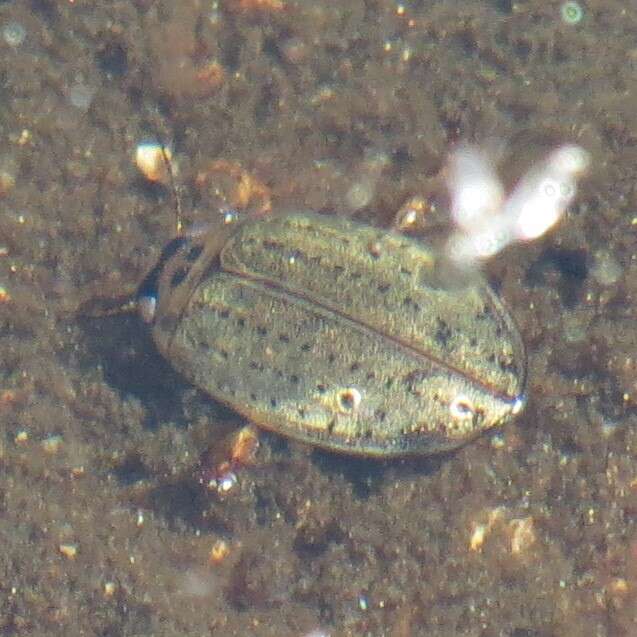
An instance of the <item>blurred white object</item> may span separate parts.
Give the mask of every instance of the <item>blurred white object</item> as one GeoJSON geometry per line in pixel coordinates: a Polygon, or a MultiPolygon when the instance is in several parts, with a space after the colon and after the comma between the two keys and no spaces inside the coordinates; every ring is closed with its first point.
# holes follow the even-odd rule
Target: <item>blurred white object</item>
{"type": "Polygon", "coordinates": [[[549,155],[545,161],[531,169],[518,183],[509,197],[505,199],[504,189],[489,158],[477,147],[464,145],[458,148],[451,156],[448,173],[448,185],[451,195],[451,214],[457,228],[446,244],[446,255],[455,264],[464,268],[470,268],[480,261],[491,257],[511,243],[532,240],[542,235],[558,221],[575,196],[577,179],[583,174],[590,162],[589,154],[577,145],[566,145],[558,148],[549,155]]]}
{"type": "Polygon", "coordinates": [[[448,175],[448,183],[452,198],[451,214],[457,226],[462,229],[471,232],[475,230],[477,225],[481,225],[486,217],[501,207],[504,200],[504,190],[491,163],[481,150],[476,147],[468,146],[461,146],[450,156],[448,175]]]}

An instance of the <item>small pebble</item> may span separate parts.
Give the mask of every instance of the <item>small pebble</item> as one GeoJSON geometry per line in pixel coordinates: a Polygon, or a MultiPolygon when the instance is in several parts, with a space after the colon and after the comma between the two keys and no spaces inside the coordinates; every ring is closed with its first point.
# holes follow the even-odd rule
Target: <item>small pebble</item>
{"type": "Polygon", "coordinates": [[[60,553],[64,556],[69,559],[73,559],[76,557],[78,549],[77,545],[68,543],[69,544],[60,544],[58,548],[60,553]]]}
{"type": "Polygon", "coordinates": [[[12,173],[7,170],[0,169],[0,196],[3,196],[9,193],[15,186],[15,177],[12,173]]]}
{"type": "Polygon", "coordinates": [[[83,83],[79,82],[71,86],[69,90],[69,100],[71,104],[80,110],[85,112],[89,109],[95,95],[96,89],[83,83]]]}
{"type": "Polygon", "coordinates": [[[41,441],[41,446],[45,452],[53,455],[58,451],[63,441],[62,436],[58,435],[51,435],[41,441]]]}
{"type": "Polygon", "coordinates": [[[500,449],[504,448],[506,442],[504,436],[501,432],[493,434],[490,441],[492,448],[496,449],[500,449]]]}
{"type": "Polygon", "coordinates": [[[146,141],[139,144],[136,149],[135,156],[135,162],[137,167],[147,180],[165,185],[169,184],[169,176],[167,162],[171,161],[172,156],[170,150],[159,143],[155,141],[146,141]]]}
{"type": "Polygon", "coordinates": [[[605,250],[598,250],[594,256],[594,262],[592,270],[592,276],[598,283],[604,286],[615,285],[621,276],[623,271],[621,266],[613,254],[605,250]]]}
{"type": "Polygon", "coordinates": [[[211,549],[209,555],[209,562],[214,565],[220,563],[229,555],[230,549],[227,543],[223,540],[219,540],[214,543],[211,549]]]}
{"type": "Polygon", "coordinates": [[[357,177],[348,190],[345,196],[345,200],[346,204],[351,211],[357,211],[369,205],[376,193],[378,181],[383,171],[390,162],[388,155],[380,151],[378,152],[369,152],[359,168],[357,177]]]}

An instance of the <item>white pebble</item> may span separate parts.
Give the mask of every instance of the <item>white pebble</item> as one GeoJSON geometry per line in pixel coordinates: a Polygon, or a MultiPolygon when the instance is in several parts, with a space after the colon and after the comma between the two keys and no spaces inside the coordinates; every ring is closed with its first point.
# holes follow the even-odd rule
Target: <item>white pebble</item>
{"type": "Polygon", "coordinates": [[[159,143],[155,141],[146,141],[139,144],[136,149],[135,158],[135,162],[137,167],[147,180],[167,185],[169,182],[169,176],[167,162],[171,160],[171,155],[170,150],[159,143]]]}

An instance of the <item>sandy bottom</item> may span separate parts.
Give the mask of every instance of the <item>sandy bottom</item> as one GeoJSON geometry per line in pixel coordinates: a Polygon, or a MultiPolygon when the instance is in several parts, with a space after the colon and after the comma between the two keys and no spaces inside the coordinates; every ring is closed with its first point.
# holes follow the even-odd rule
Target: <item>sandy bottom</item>
{"type": "Polygon", "coordinates": [[[625,2],[587,1],[582,21],[570,25],[560,17],[560,2],[444,2],[229,0],[223,2],[124,0],[105,3],[8,0],[0,9],[0,635],[300,637],[315,630],[339,636],[608,637],[637,635],[637,241],[636,13],[625,2]],[[131,161],[137,144],[149,137],[171,144],[186,228],[208,222],[226,206],[247,211],[306,209],[352,214],[385,226],[404,202],[416,194],[439,203],[427,221],[433,233],[444,218],[443,161],[455,140],[507,145],[500,159],[503,177],[509,184],[557,142],[578,142],[593,155],[592,169],[565,221],[543,241],[507,250],[490,264],[488,274],[515,317],[529,350],[529,405],[518,420],[448,456],[387,463],[343,458],[295,445],[273,434],[263,434],[255,465],[240,472],[238,485],[225,496],[203,490],[196,481],[201,455],[243,420],[186,384],[157,353],[144,327],[135,317],[78,318],[73,310],[85,299],[131,293],[175,232],[175,205],[169,188],[148,185],[131,161]]]}

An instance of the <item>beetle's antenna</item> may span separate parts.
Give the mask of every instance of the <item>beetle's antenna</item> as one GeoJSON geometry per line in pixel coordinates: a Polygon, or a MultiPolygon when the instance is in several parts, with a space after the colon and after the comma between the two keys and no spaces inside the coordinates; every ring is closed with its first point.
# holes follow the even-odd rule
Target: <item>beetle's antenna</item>
{"type": "Polygon", "coordinates": [[[96,297],[88,298],[82,301],[72,310],[71,315],[87,318],[100,318],[138,312],[138,300],[133,296],[127,295],[113,298],[101,297],[96,297]]]}
{"type": "Polygon", "coordinates": [[[177,236],[181,236],[183,227],[182,218],[183,220],[181,200],[174,176],[171,160],[171,151],[162,143],[161,148],[162,157],[165,164],[171,189],[175,204],[176,214],[176,228],[177,236]]]}

